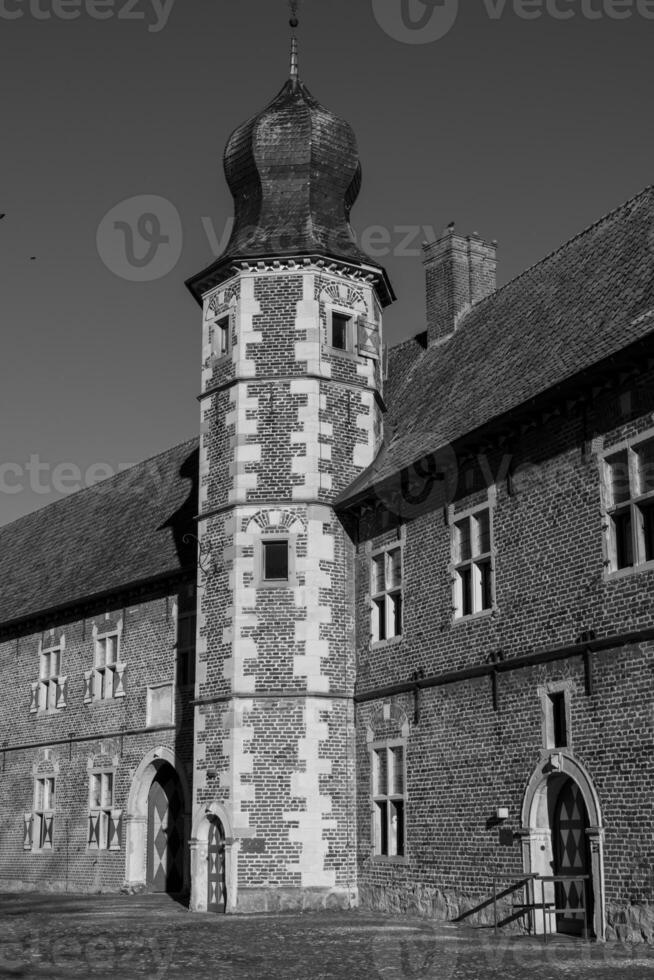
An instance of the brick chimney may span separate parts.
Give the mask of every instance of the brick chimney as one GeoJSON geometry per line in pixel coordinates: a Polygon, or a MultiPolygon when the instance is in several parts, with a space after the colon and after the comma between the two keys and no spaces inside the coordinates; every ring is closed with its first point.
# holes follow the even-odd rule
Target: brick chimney
{"type": "Polygon", "coordinates": [[[496,290],[497,242],[487,243],[476,233],[465,238],[455,233],[454,225],[450,225],[436,242],[423,244],[423,258],[426,275],[426,303],[429,346],[435,345],[448,338],[455,330],[462,316],[472,305],[496,290]]]}

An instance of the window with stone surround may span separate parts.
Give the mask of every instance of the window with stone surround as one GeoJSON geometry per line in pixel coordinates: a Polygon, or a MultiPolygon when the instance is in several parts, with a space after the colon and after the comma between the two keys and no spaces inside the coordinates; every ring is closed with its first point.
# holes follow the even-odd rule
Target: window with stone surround
{"type": "Polygon", "coordinates": [[[295,559],[295,535],[281,536],[272,530],[268,535],[263,535],[259,540],[257,587],[262,588],[285,588],[292,587],[296,584],[295,559]]]}
{"type": "Polygon", "coordinates": [[[355,320],[353,316],[342,311],[332,309],[329,312],[329,343],[332,348],[343,351],[354,351],[354,332],[355,320]]]}
{"type": "Polygon", "coordinates": [[[30,712],[54,712],[67,706],[67,678],[62,675],[62,646],[59,645],[41,649],[39,655],[39,680],[31,684],[31,695],[30,712]]]}
{"type": "Polygon", "coordinates": [[[230,336],[231,318],[229,314],[217,318],[212,325],[213,335],[213,349],[215,356],[219,358],[226,355],[229,351],[230,347],[230,336]]]}
{"type": "Polygon", "coordinates": [[[102,635],[96,635],[94,639],[94,668],[85,673],[85,687],[84,702],[101,701],[125,697],[125,676],[126,666],[120,659],[121,636],[119,631],[113,631],[102,635]]]}
{"type": "Polygon", "coordinates": [[[31,814],[26,814],[25,825],[25,849],[30,849],[34,851],[51,851],[53,847],[55,811],[56,801],[56,781],[55,776],[36,776],[34,784],[34,806],[31,814]]]}
{"type": "Polygon", "coordinates": [[[569,748],[571,744],[571,686],[569,681],[555,682],[539,688],[539,694],[541,702],[543,743],[544,748],[553,750],[569,748]]]}
{"type": "Polygon", "coordinates": [[[403,564],[402,547],[399,542],[394,542],[372,553],[371,565],[371,633],[373,642],[382,642],[401,636],[403,624],[403,564]]]}
{"type": "Polygon", "coordinates": [[[492,548],[492,511],[488,503],[459,515],[453,515],[451,519],[452,576],[453,584],[453,609],[455,619],[460,619],[492,610],[494,591],[494,568],[492,548]]]}
{"type": "Polygon", "coordinates": [[[603,491],[606,520],[604,528],[606,533],[606,566],[609,572],[640,568],[654,563],[654,438],[650,432],[641,437],[611,450],[603,458],[603,491]]]}
{"type": "Polygon", "coordinates": [[[405,853],[405,806],[406,798],[405,743],[399,741],[373,745],[371,758],[372,766],[372,814],[373,852],[376,856],[392,858],[403,858],[405,853]]]}
{"type": "Polygon", "coordinates": [[[111,770],[99,770],[90,772],[89,801],[88,839],[88,847],[92,850],[119,850],[121,846],[121,835],[122,811],[115,809],[114,804],[115,782],[115,772],[111,770]]]}

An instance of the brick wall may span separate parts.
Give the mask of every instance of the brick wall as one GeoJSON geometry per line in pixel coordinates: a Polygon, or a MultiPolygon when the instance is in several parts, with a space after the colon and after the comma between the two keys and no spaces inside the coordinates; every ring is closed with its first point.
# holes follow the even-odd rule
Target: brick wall
{"type": "Polygon", "coordinates": [[[125,821],[129,815],[128,800],[136,771],[146,755],[160,745],[170,749],[190,777],[192,758],[192,689],[176,688],[174,694],[174,715],[161,730],[148,731],[147,686],[175,682],[178,633],[177,610],[188,605],[187,585],[180,591],[116,609],[109,605],[107,614],[60,623],[53,631],[22,634],[0,645],[0,662],[3,681],[0,696],[0,748],[2,752],[2,771],[0,775],[0,886],[66,889],[73,891],[117,890],[124,885],[126,874],[125,821]],[[121,848],[112,851],[89,849],[89,768],[94,765],[114,771],[114,808],[123,812],[121,848]],[[94,628],[100,635],[120,627],[120,660],[125,664],[124,697],[85,701],[85,676],[94,666],[94,628]],[[55,775],[56,793],[53,845],[52,850],[24,850],[24,815],[33,809],[35,774],[55,775]],[[39,648],[62,644],[61,672],[66,678],[66,706],[55,710],[31,712],[31,685],[40,675],[39,648]]]}
{"type": "MultiPolygon", "coordinates": [[[[601,638],[654,626],[654,573],[653,569],[607,574],[599,454],[653,427],[650,375],[603,396],[585,415],[578,405],[528,431],[503,451],[479,459],[459,457],[459,487],[446,500],[436,487],[431,510],[406,525],[404,551],[404,621],[402,638],[376,645],[370,642],[370,550],[399,537],[396,529],[376,534],[359,545],[357,563],[357,665],[359,694],[408,679],[420,669],[427,677],[570,645],[588,631],[601,638]],[[452,605],[452,565],[450,519],[489,498],[493,503],[495,602],[492,610],[464,620],[455,620],[452,605]]],[[[393,711],[405,713],[410,729],[407,745],[408,774],[407,861],[393,863],[371,857],[371,810],[368,730],[383,701],[360,704],[357,709],[359,887],[366,902],[380,908],[413,910],[453,918],[490,894],[492,870],[520,877],[524,865],[518,838],[513,847],[500,847],[497,826],[487,824],[499,806],[509,806],[511,829],[521,831],[521,809],[530,778],[544,756],[540,688],[567,682],[570,694],[571,753],[591,778],[603,813],[607,935],[653,938],[654,920],[647,910],[654,896],[651,798],[654,780],[648,761],[654,739],[651,687],[654,643],[642,642],[593,653],[593,694],[587,693],[582,653],[553,663],[499,673],[496,708],[489,675],[422,691],[419,723],[414,723],[414,695],[392,698],[393,711]]]]}

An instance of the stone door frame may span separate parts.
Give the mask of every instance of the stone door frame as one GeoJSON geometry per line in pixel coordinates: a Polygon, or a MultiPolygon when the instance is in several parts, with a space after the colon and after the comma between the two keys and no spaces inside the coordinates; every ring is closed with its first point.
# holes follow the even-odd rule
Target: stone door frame
{"type": "MultiPolygon", "coordinates": [[[[188,842],[190,827],[190,789],[184,766],[173,750],[165,746],[160,746],[147,753],[139,765],[132,780],[124,823],[125,829],[125,887],[137,890],[145,889],[147,882],[147,850],[148,800],[151,784],[158,770],[166,763],[172,767],[178,777],[184,802],[184,840],[188,842]]],[[[183,878],[183,890],[188,893],[190,886],[188,849],[184,845],[183,878]]]]}
{"type": "Polygon", "coordinates": [[[231,821],[227,812],[220,804],[213,803],[208,806],[202,805],[196,808],[190,844],[191,876],[191,891],[190,910],[200,912],[207,911],[208,901],[208,844],[212,816],[220,820],[225,834],[224,869],[226,892],[225,913],[235,912],[237,902],[238,854],[240,847],[240,840],[234,840],[231,821]]]}
{"type": "MultiPolygon", "coordinates": [[[[578,786],[585,803],[589,822],[587,831],[590,855],[590,885],[594,902],[593,915],[593,928],[597,940],[604,940],[606,919],[603,846],[604,834],[599,798],[590,776],[584,767],[567,750],[556,750],[543,754],[528,783],[522,806],[522,836],[523,869],[526,874],[552,875],[553,850],[551,816],[549,809],[549,790],[553,783],[561,783],[568,778],[572,779],[578,786]]],[[[532,928],[535,933],[542,934],[545,926],[545,914],[537,912],[532,916],[532,928]]],[[[547,885],[545,892],[546,901],[553,900],[554,890],[552,885],[547,885]]],[[[554,916],[550,914],[547,931],[556,932],[554,916]]],[[[540,902],[540,889],[536,888],[535,901],[540,902]]]]}

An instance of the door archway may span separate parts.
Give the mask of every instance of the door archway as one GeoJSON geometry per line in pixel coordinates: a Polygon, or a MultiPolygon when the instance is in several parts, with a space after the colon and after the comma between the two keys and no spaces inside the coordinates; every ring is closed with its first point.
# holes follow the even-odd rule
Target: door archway
{"type": "Polygon", "coordinates": [[[222,823],[217,816],[213,815],[209,818],[208,847],[208,858],[207,881],[208,886],[207,903],[207,910],[211,912],[224,912],[226,904],[225,869],[225,835],[222,823]]]}
{"type": "MultiPolygon", "coordinates": [[[[598,796],[588,772],[569,752],[559,751],[542,757],[528,784],[522,808],[523,871],[547,877],[559,875],[589,875],[584,897],[588,912],[589,932],[599,939],[605,938],[605,915],[603,841],[604,831],[598,796]]],[[[558,915],[542,912],[534,915],[534,931],[581,933],[583,924],[581,886],[548,883],[545,887],[545,901],[565,910],[558,915]]]]}
{"type": "MultiPolygon", "coordinates": [[[[140,763],[132,780],[125,819],[126,874],[125,883],[128,888],[139,890],[149,887],[149,863],[154,864],[153,855],[149,855],[149,843],[152,838],[149,826],[150,819],[157,826],[150,808],[154,805],[151,796],[159,793],[152,788],[156,782],[157,787],[173,794],[177,790],[178,798],[174,805],[174,820],[177,836],[181,836],[180,861],[182,884],[180,891],[188,893],[190,886],[188,844],[190,828],[190,797],[189,786],[184,767],[173,751],[167,747],[160,746],[147,754],[140,763]]],[[[163,809],[163,801],[159,795],[159,812],[161,817],[163,809]]],[[[164,817],[165,826],[170,827],[170,820],[164,817]]],[[[160,838],[160,846],[164,841],[160,838]]]]}
{"type": "MultiPolygon", "coordinates": [[[[553,802],[552,828],[553,872],[554,876],[589,876],[590,868],[588,832],[589,821],[583,796],[577,783],[568,777],[557,789],[557,795],[553,802]]],[[[591,923],[593,889],[581,881],[568,880],[555,883],[556,908],[560,910],[556,915],[556,932],[580,936],[591,923]]]]}
{"type": "Polygon", "coordinates": [[[180,781],[173,767],[165,761],[157,770],[151,783],[148,795],[148,817],[146,871],[146,882],[148,890],[153,892],[177,894],[183,892],[184,878],[184,804],[180,781]]]}
{"type": "Polygon", "coordinates": [[[192,911],[235,912],[237,905],[239,839],[234,839],[228,811],[219,803],[212,803],[207,807],[199,805],[196,809],[190,846],[191,862],[191,893],[190,906],[192,911]]]}

